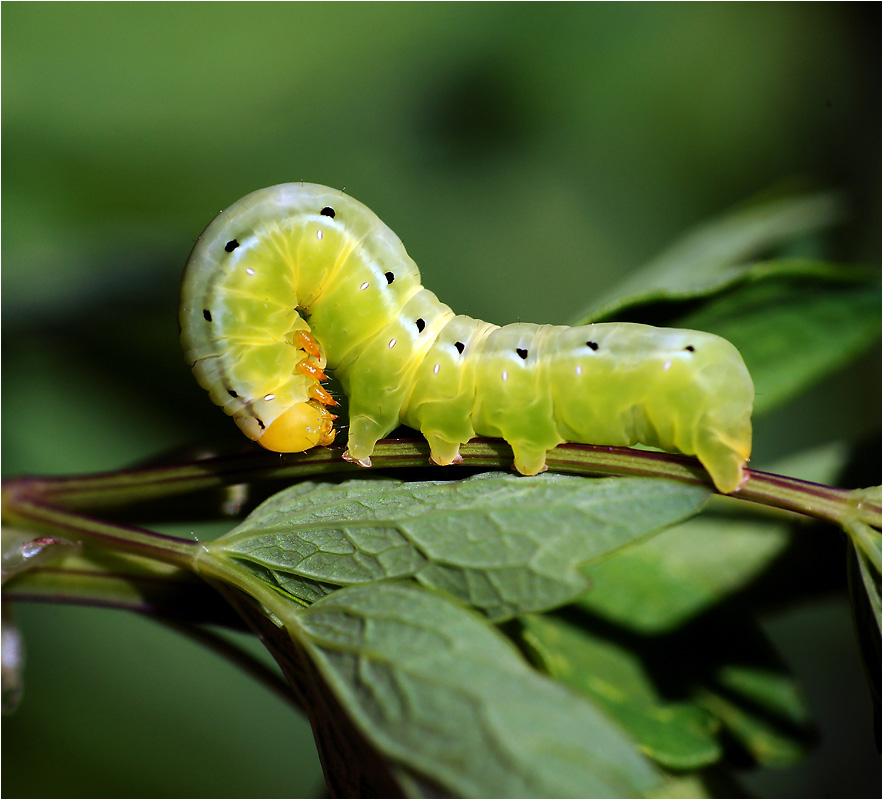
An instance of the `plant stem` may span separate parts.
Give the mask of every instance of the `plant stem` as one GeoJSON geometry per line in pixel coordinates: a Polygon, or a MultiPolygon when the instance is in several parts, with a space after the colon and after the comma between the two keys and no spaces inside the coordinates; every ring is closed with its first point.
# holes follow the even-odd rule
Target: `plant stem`
{"type": "Polygon", "coordinates": [[[191,569],[202,545],[198,542],[171,536],[132,526],[110,523],[55,506],[39,497],[33,497],[29,493],[4,493],[3,516],[4,523],[28,530],[34,530],[84,540],[112,549],[147,557],[161,562],[191,569]]]}
{"type": "MultiPolygon", "coordinates": [[[[232,485],[271,479],[299,479],[319,475],[360,472],[363,468],[342,459],[342,448],[317,448],[306,453],[282,455],[262,451],[232,456],[210,458],[166,466],[133,469],[73,477],[24,477],[8,482],[4,488],[4,508],[33,521],[59,526],[55,530],[82,523],[86,518],[65,512],[80,509],[103,509],[232,485]]],[[[843,525],[853,518],[879,529],[881,525],[881,504],[865,497],[859,501],[851,491],[747,469],[748,480],[733,498],[781,509],[843,525]]],[[[573,474],[666,477],[711,488],[710,478],[694,457],[616,447],[568,444],[557,447],[546,460],[550,469],[573,474]]],[[[428,447],[422,438],[380,441],[371,460],[375,468],[429,468],[428,447]]],[[[474,440],[460,448],[465,467],[510,469],[512,451],[500,440],[474,440]]],[[[129,552],[155,551],[159,535],[135,528],[119,540],[120,526],[108,526],[93,519],[88,525],[91,538],[106,536],[125,544],[129,552]]],[[[187,562],[192,556],[194,543],[163,536],[164,541],[158,548],[170,561],[187,562]]],[[[459,468],[446,468],[446,476],[459,468]]]]}

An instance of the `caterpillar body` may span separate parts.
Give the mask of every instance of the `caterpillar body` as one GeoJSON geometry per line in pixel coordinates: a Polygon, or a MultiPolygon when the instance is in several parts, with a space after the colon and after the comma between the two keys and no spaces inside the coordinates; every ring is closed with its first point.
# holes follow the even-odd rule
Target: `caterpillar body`
{"type": "Polygon", "coordinates": [[[459,446],[477,436],[503,437],[513,449],[516,470],[527,475],[543,471],[548,451],[563,442],[629,446],[636,443],[697,456],[720,491],[730,493],[741,486],[751,447],[752,380],[736,347],[710,333],[626,323],[602,323],[573,327],[518,323],[501,327],[455,313],[421,285],[419,270],[396,235],[366,207],[341,192],[320,185],[296,183],[268,187],[245,196],[215,218],[196,243],[185,269],[180,316],[182,345],[198,381],[247,436],[274,452],[298,452],[334,441],[332,398],[321,385],[326,368],[333,370],[349,400],[348,458],[368,467],[376,442],[402,423],[420,430],[429,443],[433,462],[444,465],[459,462],[459,446]]]}

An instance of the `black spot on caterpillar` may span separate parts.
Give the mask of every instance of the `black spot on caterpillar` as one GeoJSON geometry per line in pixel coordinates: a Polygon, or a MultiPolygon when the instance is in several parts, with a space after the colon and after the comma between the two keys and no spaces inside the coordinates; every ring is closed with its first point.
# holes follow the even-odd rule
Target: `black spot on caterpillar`
{"type": "Polygon", "coordinates": [[[366,207],[342,193],[322,186],[298,183],[275,186],[247,195],[216,218],[198,240],[185,269],[180,317],[183,348],[198,380],[249,437],[273,451],[296,452],[334,440],[332,398],[320,385],[326,367],[334,371],[350,401],[348,457],[368,466],[376,442],[402,423],[422,431],[438,464],[459,461],[459,446],[476,436],[502,437],[512,446],[518,471],[532,475],[544,469],[547,451],[564,441],[625,446],[637,443],[698,456],[720,491],[731,492],[740,487],[751,448],[752,380],[735,346],[710,333],[611,322],[577,327],[519,324],[501,327],[456,314],[420,284],[420,273],[395,234],[366,207]]]}

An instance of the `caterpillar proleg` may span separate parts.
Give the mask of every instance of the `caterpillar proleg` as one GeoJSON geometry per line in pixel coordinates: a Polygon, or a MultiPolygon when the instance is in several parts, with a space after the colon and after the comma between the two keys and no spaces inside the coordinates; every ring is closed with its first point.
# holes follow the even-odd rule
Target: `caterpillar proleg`
{"type": "Polygon", "coordinates": [[[249,438],[276,452],[298,452],[334,441],[332,398],[321,385],[326,367],[334,372],[349,400],[348,458],[368,466],[376,442],[402,423],[420,430],[429,443],[434,463],[457,463],[460,445],[477,436],[503,437],[513,449],[516,470],[526,475],[543,471],[548,450],[564,442],[628,446],[636,443],[697,456],[720,491],[730,493],[741,486],[751,447],[752,380],[736,347],[711,333],[627,323],[603,323],[574,327],[518,323],[501,327],[455,313],[421,285],[419,270],[396,235],[368,208],[339,191],[315,184],[291,183],[261,189],[239,200],[212,220],[193,249],[184,274],[180,318],[182,346],[198,381],[249,438]]]}

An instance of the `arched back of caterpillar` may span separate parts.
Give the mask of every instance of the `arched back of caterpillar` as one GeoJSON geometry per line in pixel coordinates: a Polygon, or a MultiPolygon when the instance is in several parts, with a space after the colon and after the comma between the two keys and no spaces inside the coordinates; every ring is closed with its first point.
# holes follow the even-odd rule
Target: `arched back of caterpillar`
{"type": "Polygon", "coordinates": [[[298,452],[334,441],[332,398],[321,385],[326,367],[334,371],[350,401],[348,457],[368,467],[376,442],[402,423],[420,430],[430,444],[432,461],[442,465],[458,462],[460,445],[477,436],[503,437],[512,447],[517,471],[532,475],[544,470],[547,451],[564,442],[628,446],[637,443],[697,456],[721,492],[732,492],[742,484],[751,446],[752,381],[737,349],[726,340],[708,333],[627,323],[606,323],[575,327],[517,324],[500,327],[455,313],[421,285],[419,271],[394,233],[367,208],[341,192],[319,185],[298,183],[274,186],[249,194],[218,215],[196,243],[185,270],[180,315],[182,345],[198,381],[248,436],[274,452],[298,452]]]}

